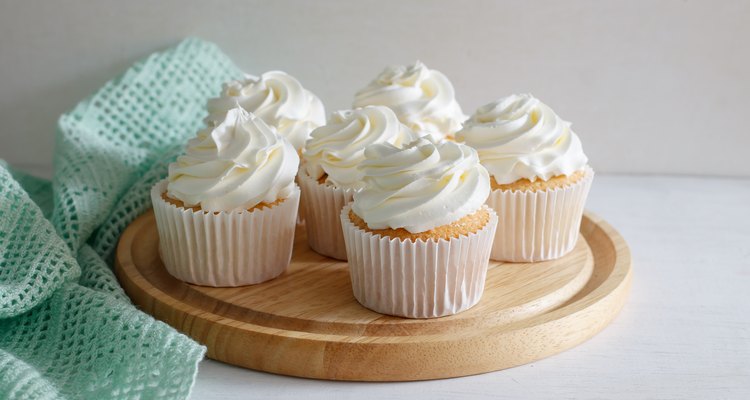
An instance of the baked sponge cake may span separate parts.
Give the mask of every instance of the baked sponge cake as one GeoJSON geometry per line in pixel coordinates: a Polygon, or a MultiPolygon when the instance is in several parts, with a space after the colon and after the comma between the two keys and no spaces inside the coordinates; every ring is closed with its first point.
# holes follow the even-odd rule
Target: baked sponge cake
{"type": "Polygon", "coordinates": [[[362,305],[379,313],[412,318],[430,318],[455,314],[471,307],[479,301],[483,292],[490,251],[497,222],[496,213],[484,205],[490,190],[487,170],[480,164],[476,151],[467,146],[448,141],[435,143],[431,139],[421,138],[400,148],[389,144],[375,144],[367,147],[362,165],[364,187],[354,195],[354,201],[342,210],[341,217],[354,295],[362,305]]]}
{"type": "Polygon", "coordinates": [[[482,106],[465,122],[463,129],[456,134],[456,139],[477,150],[481,162],[491,174],[491,191],[486,204],[497,212],[501,222],[497,231],[491,258],[502,261],[529,262],[548,260],[562,257],[574,248],[578,237],[584,206],[594,175],[578,137],[571,129],[571,124],[563,120],[549,107],[530,94],[508,96],[482,106]]]}
{"type": "Polygon", "coordinates": [[[187,144],[185,153],[169,166],[169,177],[154,186],[151,193],[160,240],[159,250],[167,271],[177,278],[190,283],[209,286],[238,286],[260,283],[274,278],[283,273],[290,263],[300,191],[294,181],[299,163],[298,154],[290,142],[275,132],[259,118],[239,107],[228,111],[221,122],[200,131],[187,144]]]}

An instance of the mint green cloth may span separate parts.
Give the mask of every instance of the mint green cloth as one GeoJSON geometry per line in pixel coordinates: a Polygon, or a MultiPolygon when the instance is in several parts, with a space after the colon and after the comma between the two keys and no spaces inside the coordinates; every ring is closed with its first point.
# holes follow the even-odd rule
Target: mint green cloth
{"type": "Polygon", "coordinates": [[[218,94],[222,82],[240,76],[240,72],[215,45],[190,38],[172,49],[149,56],[60,118],[56,142],[54,179],[50,182],[13,170],[0,161],[0,399],[167,399],[188,397],[205,348],[135,308],[121,289],[111,269],[113,253],[120,235],[130,222],[150,207],[149,188],[166,174],[167,166],[201,125],[207,98],[218,94]]]}

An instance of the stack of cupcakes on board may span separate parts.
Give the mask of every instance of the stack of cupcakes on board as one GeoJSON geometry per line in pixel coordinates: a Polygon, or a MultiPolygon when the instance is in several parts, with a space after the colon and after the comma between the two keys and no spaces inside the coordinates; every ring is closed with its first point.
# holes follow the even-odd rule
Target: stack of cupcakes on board
{"type": "Polygon", "coordinates": [[[584,206],[594,176],[576,133],[549,107],[530,95],[512,95],[486,104],[467,117],[456,100],[454,88],[445,75],[418,62],[413,65],[389,67],[356,94],[352,109],[333,112],[326,121],[322,102],[290,75],[277,71],[225,84],[219,97],[208,100],[206,126],[187,143],[185,154],[170,165],[168,178],[154,186],[151,193],[160,239],[160,254],[169,273],[185,282],[210,286],[237,286],[261,283],[281,275],[290,264],[298,211],[304,211],[308,245],[319,254],[348,262],[354,296],[360,304],[376,312],[410,318],[432,318],[456,314],[477,304],[483,294],[489,261],[533,262],[561,258],[575,248],[584,206]]]}

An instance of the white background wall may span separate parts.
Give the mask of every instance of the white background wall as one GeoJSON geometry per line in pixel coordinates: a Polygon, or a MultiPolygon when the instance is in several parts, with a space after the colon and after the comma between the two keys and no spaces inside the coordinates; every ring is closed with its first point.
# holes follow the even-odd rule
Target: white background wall
{"type": "Polygon", "coordinates": [[[746,1],[512,1],[273,1],[86,1],[82,0],[24,1],[0,0],[0,157],[18,166],[45,172],[51,164],[56,118],[142,56],[173,44],[186,36],[196,36],[216,42],[246,71],[257,74],[270,69],[282,69],[298,77],[304,85],[319,95],[330,111],[349,106],[354,91],[364,85],[387,64],[408,63],[418,59],[446,74],[453,82],[465,112],[470,113],[480,104],[513,92],[532,92],[574,125],[595,168],[603,172],[623,172],[750,176],[750,133],[747,128],[750,115],[750,3],[746,1]]]}

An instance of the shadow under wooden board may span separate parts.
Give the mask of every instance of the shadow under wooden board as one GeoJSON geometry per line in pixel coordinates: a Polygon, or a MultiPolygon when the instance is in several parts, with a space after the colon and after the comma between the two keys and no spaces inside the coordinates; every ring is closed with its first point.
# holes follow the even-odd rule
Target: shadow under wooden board
{"type": "Polygon", "coordinates": [[[265,283],[237,288],[216,288],[191,285],[173,278],[165,269],[158,254],[158,236],[153,212],[149,211],[131,224],[121,237],[116,256],[116,273],[126,292],[139,308],[207,346],[209,358],[248,368],[280,374],[321,379],[369,381],[405,381],[458,377],[503,369],[531,362],[571,348],[593,336],[607,325],[623,306],[629,291],[632,273],[629,249],[622,237],[608,224],[590,213],[585,213],[581,228],[581,238],[573,252],[559,260],[534,263],[508,263],[490,262],[483,299],[475,307],[458,315],[434,319],[407,319],[378,314],[363,307],[353,297],[346,263],[326,258],[308,249],[304,227],[298,227],[291,265],[281,277],[265,283]]]}

